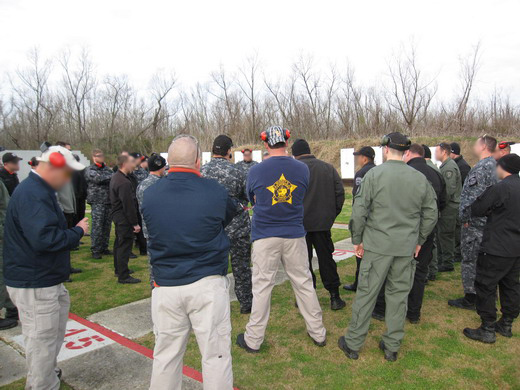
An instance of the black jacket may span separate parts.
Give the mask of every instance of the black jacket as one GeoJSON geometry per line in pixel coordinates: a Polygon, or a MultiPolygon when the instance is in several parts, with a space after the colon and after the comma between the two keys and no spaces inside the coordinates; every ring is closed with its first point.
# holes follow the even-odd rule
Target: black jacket
{"type": "Polygon", "coordinates": [[[467,176],[471,169],[471,166],[464,160],[463,156],[460,156],[454,159],[454,160],[459,168],[461,175],[461,182],[463,186],[467,176]]]}
{"type": "Polygon", "coordinates": [[[88,186],[84,173],[84,171],[74,171],[73,173],[72,180],[72,184],[74,189],[74,193],[77,201],[80,200],[85,200],[87,197],[87,190],[88,186]]]}
{"type": "Polygon", "coordinates": [[[119,170],[111,178],[109,190],[111,207],[111,214],[112,220],[116,223],[125,224],[129,224],[132,226],[138,225],[137,204],[135,190],[134,186],[130,178],[119,170]]]}
{"type": "Polygon", "coordinates": [[[442,174],[429,166],[427,164],[425,159],[421,157],[410,159],[407,164],[411,167],[417,170],[423,174],[428,180],[432,186],[436,194],[437,198],[437,203],[439,211],[441,211],[446,207],[447,201],[447,197],[446,184],[442,174]]]}
{"type": "Polygon", "coordinates": [[[78,227],[68,229],[65,217],[57,201],[56,192],[42,179],[32,171],[27,178],[20,185],[10,200],[5,221],[4,232],[4,274],[6,286],[21,288],[41,288],[55,286],[67,280],[70,273],[70,250],[78,246],[83,233],[82,229],[78,227]]]}
{"type": "Polygon", "coordinates": [[[369,170],[375,167],[376,166],[373,162],[369,162],[360,169],[355,173],[353,186],[352,191],[353,197],[353,201],[354,203],[354,198],[358,191],[363,178],[369,170]]]}
{"type": "Polygon", "coordinates": [[[316,158],[313,154],[299,157],[298,161],[305,163],[309,169],[310,174],[309,185],[304,198],[304,227],[307,232],[326,231],[330,230],[338,214],[341,212],[345,198],[344,189],[340,176],[333,166],[316,158]]]}
{"type": "Polygon", "coordinates": [[[482,217],[487,216],[487,222],[485,226],[480,250],[482,252],[501,257],[520,257],[520,177],[517,175],[512,175],[485,190],[475,201],[471,206],[471,215],[477,217],[482,217]]]}
{"type": "Polygon", "coordinates": [[[18,176],[16,172],[12,173],[8,171],[7,171],[4,166],[0,167],[0,178],[3,182],[7,189],[10,196],[12,196],[13,193],[16,187],[18,186],[19,182],[18,176]]]}

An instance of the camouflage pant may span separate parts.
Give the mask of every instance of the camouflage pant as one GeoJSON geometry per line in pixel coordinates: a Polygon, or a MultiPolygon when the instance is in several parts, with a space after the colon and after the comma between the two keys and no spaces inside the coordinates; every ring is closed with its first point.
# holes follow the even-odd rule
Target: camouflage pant
{"type": "Polygon", "coordinates": [[[92,223],[91,224],[91,250],[93,254],[101,254],[109,249],[109,243],[111,226],[112,222],[110,216],[110,205],[101,203],[93,203],[91,206],[92,223]]]}
{"type": "Polygon", "coordinates": [[[250,266],[251,256],[251,244],[249,234],[248,236],[236,237],[230,236],[230,254],[232,271],[235,281],[235,293],[242,309],[251,309],[253,296],[252,293],[252,275],[250,266]]]}
{"type": "Polygon", "coordinates": [[[462,226],[461,245],[461,251],[462,255],[461,270],[462,282],[465,294],[474,294],[476,293],[474,285],[476,274],[476,265],[483,234],[483,230],[471,226],[467,228],[462,226]]]}

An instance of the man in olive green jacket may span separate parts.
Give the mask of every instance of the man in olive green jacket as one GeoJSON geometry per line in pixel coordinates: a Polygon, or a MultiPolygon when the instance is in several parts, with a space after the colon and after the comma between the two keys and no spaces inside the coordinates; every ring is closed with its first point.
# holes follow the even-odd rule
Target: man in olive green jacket
{"type": "Polygon", "coordinates": [[[382,138],[385,163],[369,171],[364,177],[361,189],[355,197],[351,221],[352,239],[357,256],[364,257],[361,263],[357,293],[352,308],[352,316],[347,333],[338,340],[338,345],[348,358],[357,359],[368,332],[372,312],[374,308],[379,290],[386,278],[386,289],[385,293],[386,307],[385,318],[387,329],[380,344],[387,360],[395,361],[403,337],[408,295],[413,284],[415,268],[414,256],[418,254],[422,245],[435,226],[438,218],[438,212],[435,192],[423,174],[402,162],[403,153],[411,144],[408,138],[399,133],[392,133],[382,138]]]}
{"type": "Polygon", "coordinates": [[[450,272],[454,270],[455,248],[455,235],[458,211],[460,202],[460,197],[462,188],[461,175],[457,163],[450,157],[451,151],[451,143],[443,142],[436,147],[436,159],[442,162],[440,169],[446,184],[447,198],[447,204],[441,214],[438,225],[438,233],[437,237],[438,245],[438,272],[450,272]]]}

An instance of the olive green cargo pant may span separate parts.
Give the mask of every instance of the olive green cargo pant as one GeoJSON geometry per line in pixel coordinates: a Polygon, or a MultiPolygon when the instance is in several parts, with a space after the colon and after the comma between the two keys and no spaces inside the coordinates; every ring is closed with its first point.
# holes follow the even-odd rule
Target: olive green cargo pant
{"type": "Polygon", "coordinates": [[[413,282],[415,270],[415,261],[412,255],[404,257],[398,257],[379,254],[365,250],[360,269],[357,291],[352,308],[352,317],[345,338],[348,347],[358,352],[363,345],[367,335],[371,319],[371,315],[375,306],[379,290],[386,278],[385,300],[386,304],[385,320],[387,329],[382,338],[388,351],[396,352],[400,349],[401,340],[404,336],[404,329],[408,298],[413,282]]]}
{"type": "Polygon", "coordinates": [[[455,234],[457,219],[458,209],[448,205],[442,212],[438,224],[438,267],[453,267],[455,258],[455,234]]]}

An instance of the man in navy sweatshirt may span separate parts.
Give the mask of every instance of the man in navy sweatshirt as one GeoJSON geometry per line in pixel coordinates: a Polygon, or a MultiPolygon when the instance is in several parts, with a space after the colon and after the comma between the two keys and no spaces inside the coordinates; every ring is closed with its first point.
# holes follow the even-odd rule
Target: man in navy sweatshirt
{"type": "Polygon", "coordinates": [[[277,272],[281,262],[291,282],[295,294],[298,307],[305,321],[308,334],[315,344],[321,347],[326,345],[326,332],[322,319],[322,313],[314,287],[311,273],[309,269],[307,245],[305,238],[306,233],[303,222],[304,214],[303,200],[309,184],[309,170],[307,166],[287,155],[287,141],[290,136],[289,131],[278,126],[272,126],[262,133],[261,137],[271,157],[251,169],[248,176],[247,191],[250,201],[254,206],[254,213],[252,221],[253,305],[246,332],[237,336],[237,345],[251,353],[258,352],[264,339],[270,311],[271,292],[274,286],[277,272]]]}
{"type": "Polygon", "coordinates": [[[237,213],[237,205],[228,194],[227,190],[216,181],[201,177],[200,170],[200,152],[197,141],[194,137],[182,135],[174,139],[168,150],[169,175],[144,191],[141,209],[148,233],[148,243],[155,286],[152,295],[152,315],[156,337],[151,389],[181,389],[183,357],[191,330],[195,333],[202,357],[203,384],[205,390],[231,390],[233,386],[231,351],[231,332],[229,290],[229,282],[226,276],[228,267],[229,241],[224,229],[237,213]]]}
{"type": "Polygon", "coordinates": [[[77,247],[81,238],[88,230],[87,217],[79,222],[75,227],[67,228],[67,222],[57,200],[56,192],[70,182],[73,171],[85,169],[83,165],[77,162],[70,151],[60,146],[50,146],[46,143],[42,147],[42,156],[38,158],[39,164],[17,188],[9,202],[4,229],[4,273],[5,281],[10,297],[18,309],[24,337],[26,358],[28,372],[26,388],[55,390],[60,388],[61,371],[57,367],[57,358],[64,339],[70,304],[69,294],[62,283],[68,279],[70,272],[70,250],[77,247]]]}

